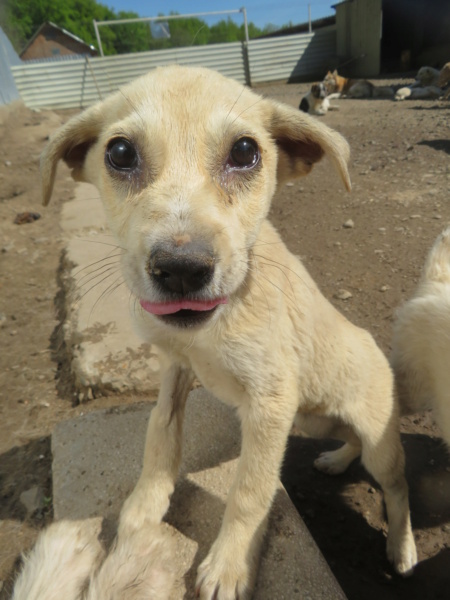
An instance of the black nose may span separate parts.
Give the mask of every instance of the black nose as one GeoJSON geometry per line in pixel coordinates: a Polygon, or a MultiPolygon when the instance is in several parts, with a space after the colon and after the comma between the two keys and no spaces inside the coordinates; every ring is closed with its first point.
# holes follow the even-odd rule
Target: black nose
{"type": "Polygon", "coordinates": [[[214,256],[211,248],[206,244],[199,242],[190,242],[178,246],[170,242],[157,244],[152,250],[148,264],[148,271],[154,283],[158,285],[163,292],[169,292],[181,295],[199,291],[211,281],[214,273],[214,256]]]}

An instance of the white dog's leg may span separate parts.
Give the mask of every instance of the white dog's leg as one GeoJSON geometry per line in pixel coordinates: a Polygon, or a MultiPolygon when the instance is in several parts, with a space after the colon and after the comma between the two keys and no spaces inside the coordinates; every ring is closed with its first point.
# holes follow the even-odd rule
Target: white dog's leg
{"type": "Polygon", "coordinates": [[[125,502],[120,515],[118,532],[120,537],[141,528],[144,522],[153,523],[159,523],[168,509],[170,499],[178,472],[181,456],[182,432],[185,403],[193,381],[193,374],[191,370],[183,368],[178,365],[171,365],[163,374],[157,405],[153,408],[149,422],[146,439],[142,471],[138,483],[130,496],[125,502]]]}
{"type": "Polygon", "coordinates": [[[448,382],[449,377],[442,377],[440,383],[444,384],[436,390],[436,397],[433,406],[433,414],[435,422],[438,424],[442,433],[442,438],[446,443],[450,450],[450,402],[448,382]]]}
{"type": "MultiPolygon", "coordinates": [[[[199,567],[197,581],[197,589],[202,600],[243,600],[249,597],[255,581],[261,544],[266,529],[267,517],[278,484],[279,470],[296,408],[293,404],[289,409],[289,402],[275,402],[271,398],[253,405],[243,407],[239,410],[242,421],[242,446],[241,455],[233,485],[230,491],[220,532],[207,557],[199,567]],[[273,405],[282,407],[278,413],[267,408],[273,405]]],[[[297,397],[294,391],[289,397],[293,398],[297,397]]]]}

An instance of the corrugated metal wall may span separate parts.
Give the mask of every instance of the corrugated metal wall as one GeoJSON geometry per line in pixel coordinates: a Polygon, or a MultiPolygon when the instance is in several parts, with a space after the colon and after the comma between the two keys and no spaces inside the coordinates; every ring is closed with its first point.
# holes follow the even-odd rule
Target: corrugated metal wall
{"type": "Polygon", "coordinates": [[[70,61],[22,65],[13,69],[14,77],[21,96],[27,106],[43,108],[70,108],[85,107],[104,97],[135,78],[158,66],[175,63],[196,66],[206,66],[217,70],[230,77],[242,82],[246,81],[245,75],[242,43],[220,44],[212,46],[200,46],[107,57],[99,57],[70,61]]]}
{"type": "Polygon", "coordinates": [[[20,64],[20,59],[6,35],[0,27],[0,104],[7,104],[20,97],[11,70],[12,65],[20,64]]]}
{"type": "Polygon", "coordinates": [[[330,27],[311,34],[304,34],[250,41],[247,54],[243,43],[219,44],[157,51],[117,56],[101,57],[61,62],[24,64],[12,68],[17,87],[26,105],[33,108],[83,108],[104,97],[135,78],[158,66],[176,63],[193,66],[202,66],[214,69],[229,77],[248,84],[249,74],[245,58],[248,53],[251,83],[287,80],[294,77],[323,75],[330,60],[336,55],[336,27],[330,27]]]}
{"type": "Polygon", "coordinates": [[[301,34],[250,41],[249,46],[250,71],[252,84],[265,82],[286,80],[298,78],[315,77],[323,77],[336,55],[336,26],[330,26],[311,33],[301,34]]]}

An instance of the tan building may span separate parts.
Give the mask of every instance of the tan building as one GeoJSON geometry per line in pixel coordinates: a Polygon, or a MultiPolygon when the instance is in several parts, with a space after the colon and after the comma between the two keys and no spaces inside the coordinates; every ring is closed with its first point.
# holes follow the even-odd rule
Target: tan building
{"type": "Polygon", "coordinates": [[[342,73],[354,77],[372,77],[384,72],[399,72],[416,69],[426,65],[438,68],[450,60],[450,0],[345,0],[333,6],[336,12],[337,45],[336,49],[339,69],[342,73]]]}
{"type": "Polygon", "coordinates": [[[19,56],[23,60],[43,59],[63,57],[69,55],[86,56],[97,56],[97,51],[94,46],[89,45],[79,38],[66,30],[50,22],[45,22],[35,33],[19,56]]]}

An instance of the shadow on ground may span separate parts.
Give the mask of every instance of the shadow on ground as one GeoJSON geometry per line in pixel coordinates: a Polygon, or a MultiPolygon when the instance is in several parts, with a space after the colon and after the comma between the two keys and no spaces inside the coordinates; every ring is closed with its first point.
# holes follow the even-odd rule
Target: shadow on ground
{"type": "Polygon", "coordinates": [[[386,527],[382,494],[378,485],[357,461],[342,475],[333,478],[313,469],[313,460],[322,452],[339,445],[332,441],[321,441],[290,437],[281,479],[289,494],[349,600],[406,600],[447,600],[450,587],[450,527],[447,545],[428,547],[425,539],[427,528],[448,528],[450,516],[450,473],[447,469],[447,452],[441,441],[427,436],[411,434],[402,436],[407,459],[407,476],[410,487],[411,513],[416,539],[420,539],[422,548],[419,564],[412,577],[403,579],[394,572],[386,557],[386,527]]]}

